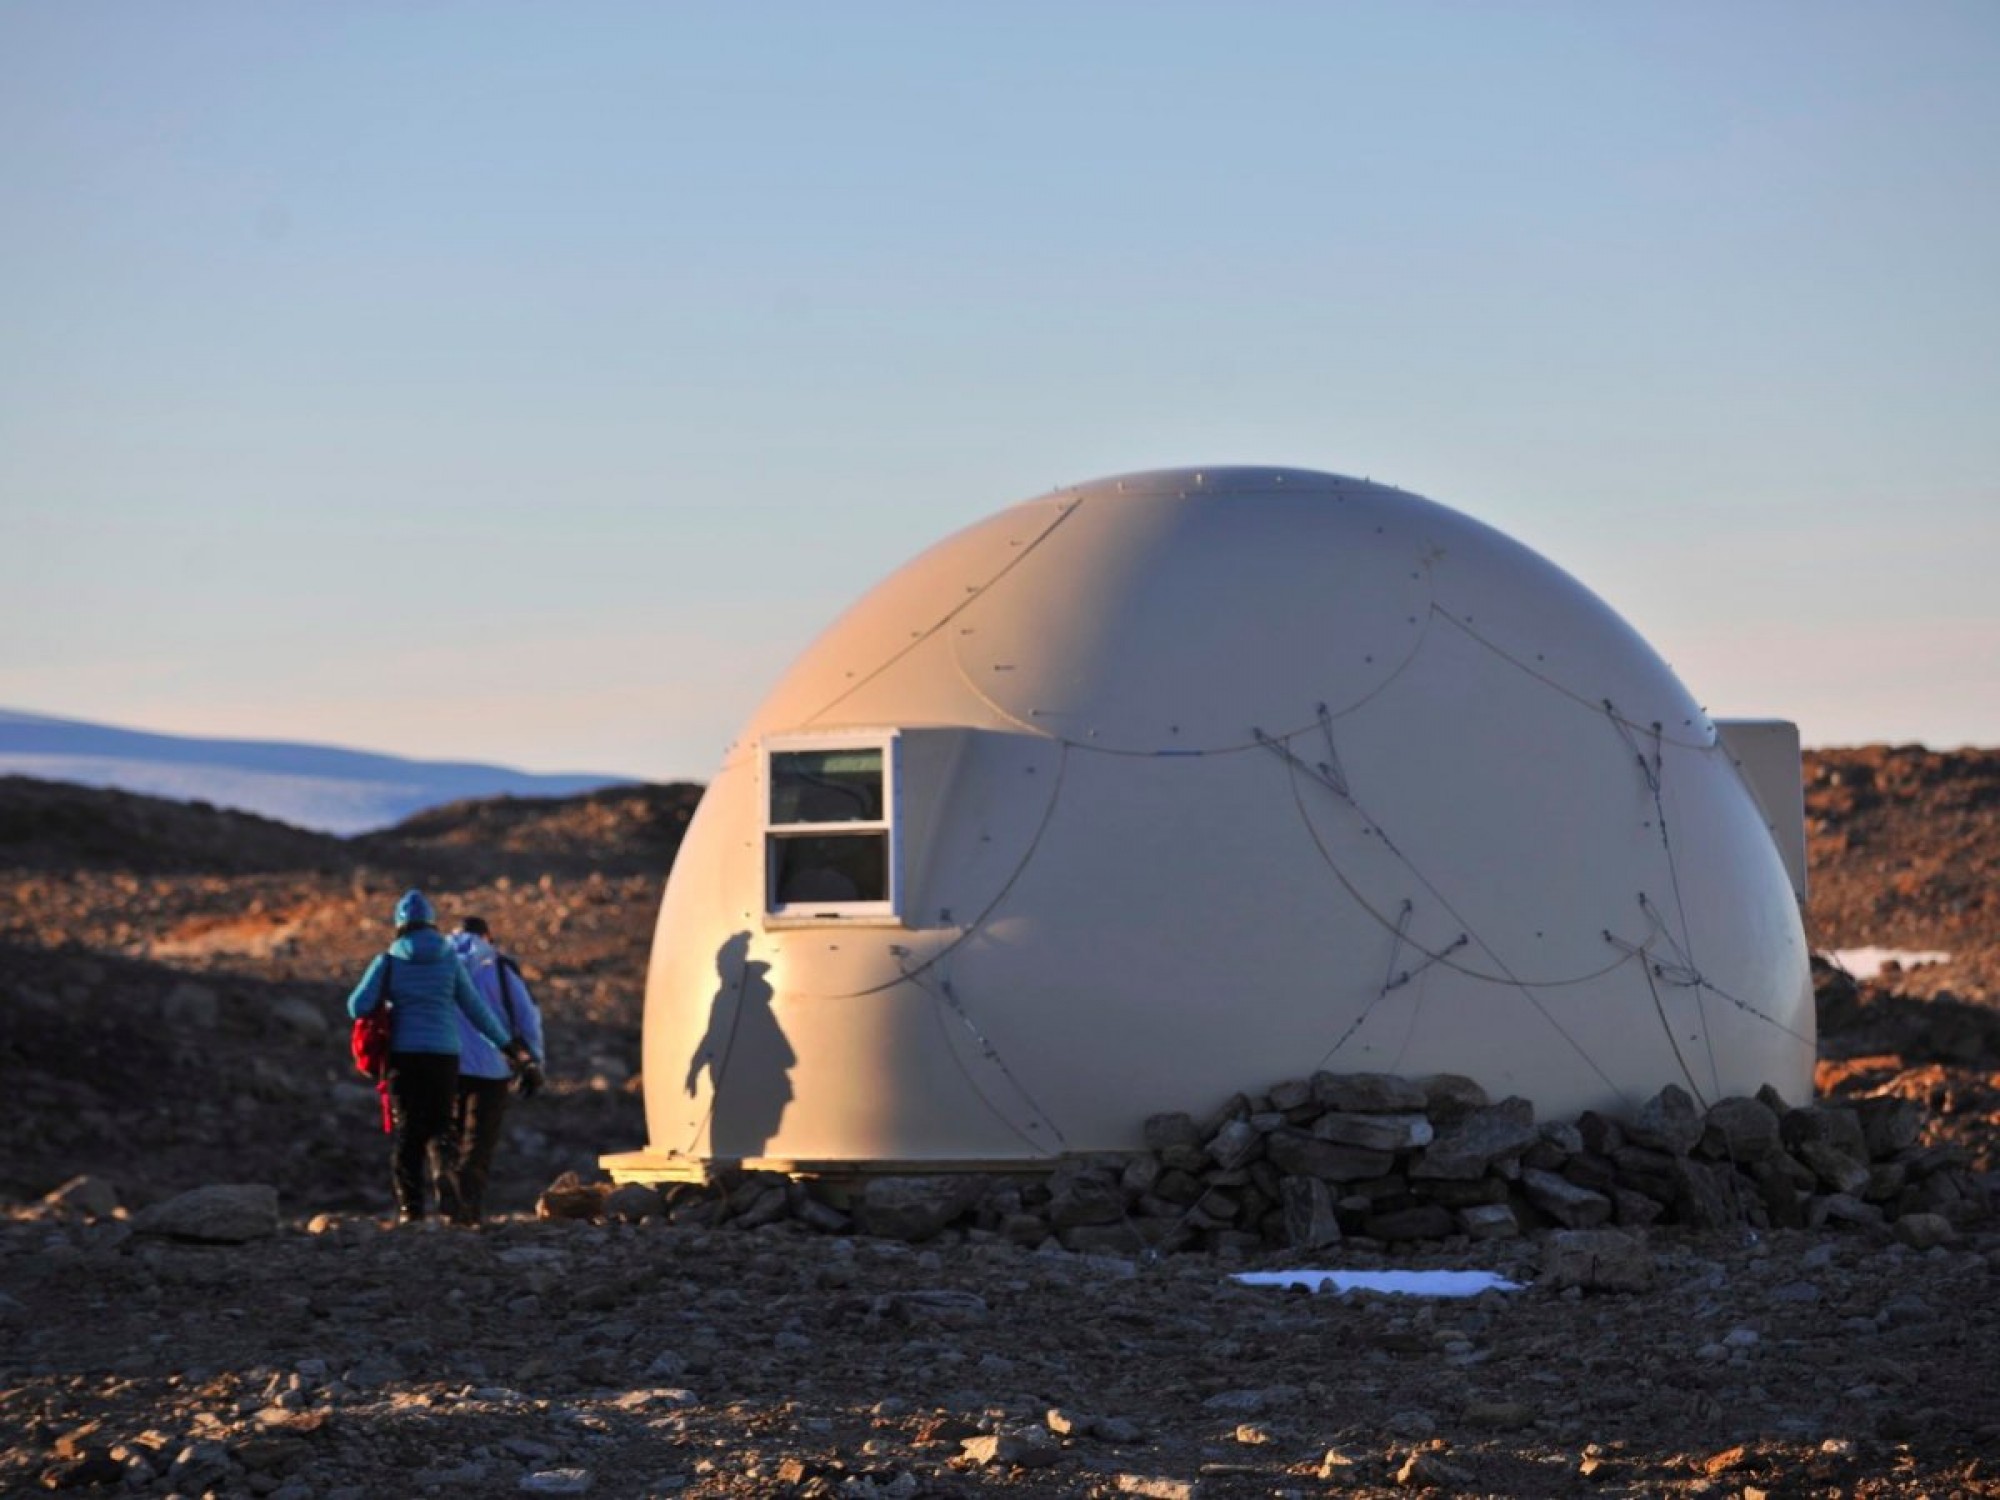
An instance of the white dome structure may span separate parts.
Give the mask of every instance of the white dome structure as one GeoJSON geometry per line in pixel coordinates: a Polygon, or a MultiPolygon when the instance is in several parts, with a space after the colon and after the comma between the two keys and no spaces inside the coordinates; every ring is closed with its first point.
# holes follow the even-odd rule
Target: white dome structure
{"type": "Polygon", "coordinates": [[[941,542],[872,589],[799,658],[731,746],[681,846],[660,913],[644,1013],[648,1149],[605,1160],[617,1177],[695,1176],[723,1163],[812,1170],[1046,1163],[1073,1153],[1137,1148],[1149,1113],[1204,1109],[1312,1072],[1463,1073],[1554,1118],[1593,1108],[1626,1115],[1670,1082],[1705,1102],[1772,1084],[1791,1099],[1811,1094],[1815,1017],[1799,901],[1797,731],[1778,723],[1723,734],[1647,644],[1595,596],[1541,557],[1461,513],[1382,485],[1305,471],[1229,467],[1109,478],[1012,507],[941,542]]]}

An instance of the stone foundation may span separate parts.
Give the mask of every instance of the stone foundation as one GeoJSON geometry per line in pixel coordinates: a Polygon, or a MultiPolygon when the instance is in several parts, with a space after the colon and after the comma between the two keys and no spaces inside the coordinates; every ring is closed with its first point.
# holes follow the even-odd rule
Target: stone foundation
{"type": "Polygon", "coordinates": [[[1767,1087],[1754,1098],[1725,1098],[1703,1111],[1681,1087],[1667,1086],[1628,1120],[1588,1112],[1574,1121],[1538,1121],[1525,1099],[1492,1100],[1469,1078],[1320,1073],[1233,1098],[1207,1118],[1167,1112],[1144,1122],[1144,1151],[1065,1158],[1045,1172],[793,1178],[770,1172],[723,1173],[707,1184],[615,1186],[566,1178],[544,1193],[538,1212],[557,1217],[756,1227],[786,1219],[830,1233],[862,1233],[919,1242],[945,1236],[1115,1254],[1320,1249],[1349,1239],[1383,1244],[1506,1237],[1539,1230],[1676,1225],[1691,1229],[1876,1227],[1924,1247],[1992,1214],[1988,1193],[1958,1148],[1922,1146],[1923,1107],[1895,1096],[1791,1107],[1767,1087]]]}

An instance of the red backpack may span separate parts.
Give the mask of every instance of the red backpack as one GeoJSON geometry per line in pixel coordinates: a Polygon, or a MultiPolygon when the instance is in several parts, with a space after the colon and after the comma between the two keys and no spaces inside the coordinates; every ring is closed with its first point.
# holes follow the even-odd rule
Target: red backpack
{"type": "Polygon", "coordinates": [[[392,1019],[393,1002],[391,987],[393,960],[385,953],[381,997],[376,1007],[353,1021],[351,1032],[351,1051],[356,1068],[373,1081],[381,1100],[384,1132],[389,1134],[393,1129],[388,1073],[393,1024],[392,1019]]]}

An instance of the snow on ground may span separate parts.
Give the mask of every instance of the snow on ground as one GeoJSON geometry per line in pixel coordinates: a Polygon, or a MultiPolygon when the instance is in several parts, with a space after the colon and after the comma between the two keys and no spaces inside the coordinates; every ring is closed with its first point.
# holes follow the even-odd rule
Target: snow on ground
{"type": "Polygon", "coordinates": [[[1953,955],[1948,952],[1933,950],[1904,950],[1867,946],[1858,948],[1834,950],[1827,955],[1831,960],[1858,980],[1870,980],[1878,977],[1887,965],[1894,963],[1907,970],[1923,964],[1949,963],[1953,955]]]}
{"type": "Polygon", "coordinates": [[[1520,1290],[1520,1284],[1486,1271],[1418,1270],[1362,1271],[1326,1270],[1283,1270],[1239,1273],[1232,1279],[1252,1286],[1304,1287],[1310,1290],[1341,1293],[1358,1290],[1432,1297],[1473,1297],[1489,1290],[1509,1291],[1520,1290]]]}

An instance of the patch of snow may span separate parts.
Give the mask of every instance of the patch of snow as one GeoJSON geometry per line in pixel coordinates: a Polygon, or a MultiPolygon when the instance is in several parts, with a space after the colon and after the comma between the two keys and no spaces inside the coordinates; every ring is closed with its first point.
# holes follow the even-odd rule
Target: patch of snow
{"type": "Polygon", "coordinates": [[[1830,951],[1827,955],[1830,960],[1858,980],[1874,979],[1892,962],[1907,970],[1923,964],[1948,963],[1952,958],[1952,953],[1935,950],[1904,950],[1870,946],[1830,951]]]}
{"type": "Polygon", "coordinates": [[[1509,1291],[1519,1290],[1521,1285],[1491,1272],[1435,1270],[1423,1271],[1405,1270],[1391,1271],[1285,1270],[1240,1273],[1231,1278],[1243,1284],[1256,1286],[1303,1287],[1313,1291],[1342,1293],[1358,1290],[1431,1297],[1471,1297],[1490,1290],[1509,1291]]]}

